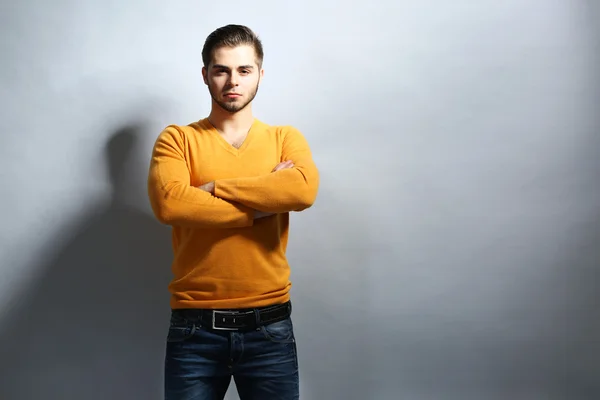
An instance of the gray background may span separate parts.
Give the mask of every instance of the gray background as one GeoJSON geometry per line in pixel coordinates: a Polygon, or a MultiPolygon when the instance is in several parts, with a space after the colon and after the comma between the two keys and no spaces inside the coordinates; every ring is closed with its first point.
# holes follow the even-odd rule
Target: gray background
{"type": "MultiPolygon", "coordinates": [[[[321,192],[314,208],[293,216],[289,256],[293,270],[294,319],[299,347],[302,399],[529,400],[592,400],[600,398],[600,101],[600,39],[598,2],[573,0],[447,1],[383,1],[350,5],[343,1],[259,2],[50,1],[3,2],[0,17],[2,64],[0,174],[2,224],[0,242],[0,398],[4,400],[57,399],[161,399],[164,337],[167,332],[170,231],[152,218],[144,187],[153,142],[164,125],[194,121],[209,113],[210,99],[201,78],[201,49],[205,36],[226,23],[246,23],[258,32],[265,45],[265,77],[255,104],[256,115],[267,123],[295,125],[307,136],[322,174],[321,192]]],[[[228,399],[237,398],[232,384],[228,399]]]]}

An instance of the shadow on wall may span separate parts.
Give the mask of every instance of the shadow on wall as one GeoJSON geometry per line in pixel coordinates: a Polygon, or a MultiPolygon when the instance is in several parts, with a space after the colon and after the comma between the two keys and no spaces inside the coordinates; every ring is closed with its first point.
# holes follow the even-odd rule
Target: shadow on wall
{"type": "Polygon", "coordinates": [[[52,260],[44,260],[36,283],[4,322],[0,332],[0,377],[0,398],[4,400],[48,399],[53,400],[159,399],[162,395],[162,372],[164,352],[164,339],[168,325],[169,308],[167,287],[170,276],[171,251],[170,244],[170,230],[142,212],[127,206],[118,196],[127,191],[128,176],[123,167],[131,154],[141,130],[140,126],[128,126],[115,133],[107,145],[107,154],[114,194],[110,204],[94,204],[73,233],[56,232],[74,237],[52,260]]]}

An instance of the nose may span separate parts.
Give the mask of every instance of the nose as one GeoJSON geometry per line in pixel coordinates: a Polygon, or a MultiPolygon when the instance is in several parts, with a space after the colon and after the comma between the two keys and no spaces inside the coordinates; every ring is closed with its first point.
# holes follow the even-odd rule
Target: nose
{"type": "Polygon", "coordinates": [[[229,81],[230,85],[235,86],[239,85],[238,84],[238,77],[239,79],[237,72],[235,72],[235,71],[231,73],[229,81]]]}

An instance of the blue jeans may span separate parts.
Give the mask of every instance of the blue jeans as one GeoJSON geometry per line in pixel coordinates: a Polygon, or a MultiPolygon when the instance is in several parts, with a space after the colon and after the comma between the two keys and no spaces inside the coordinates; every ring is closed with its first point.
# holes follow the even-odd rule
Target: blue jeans
{"type": "Polygon", "coordinates": [[[197,321],[186,320],[173,312],[167,338],[165,364],[165,400],[219,400],[223,399],[233,377],[240,400],[299,400],[299,383],[297,349],[291,317],[261,327],[251,331],[220,331],[201,326],[197,321]]]}

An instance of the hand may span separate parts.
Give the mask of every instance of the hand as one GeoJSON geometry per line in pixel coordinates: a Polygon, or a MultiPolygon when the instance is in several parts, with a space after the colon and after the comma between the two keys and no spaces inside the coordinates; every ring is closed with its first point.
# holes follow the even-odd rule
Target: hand
{"type": "MultiPolygon", "coordinates": [[[[275,166],[272,172],[274,172],[285,169],[294,167],[293,161],[289,160],[287,160],[282,162],[275,166]]],[[[256,210],[254,215],[254,219],[258,219],[274,215],[276,213],[271,213],[263,212],[256,210]]]]}
{"type": "Polygon", "coordinates": [[[294,167],[293,161],[289,160],[287,160],[285,161],[280,163],[271,171],[274,172],[280,170],[294,167]]]}
{"type": "Polygon", "coordinates": [[[214,188],[215,186],[214,181],[212,181],[198,187],[200,189],[214,195],[214,188]]]}

